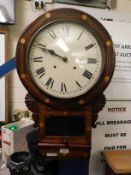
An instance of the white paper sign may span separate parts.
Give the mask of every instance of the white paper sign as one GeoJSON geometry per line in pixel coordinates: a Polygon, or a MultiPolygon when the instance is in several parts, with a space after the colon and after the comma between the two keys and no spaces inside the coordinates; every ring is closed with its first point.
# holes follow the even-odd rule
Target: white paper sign
{"type": "MultiPolygon", "coordinates": [[[[5,78],[1,78],[3,79],[0,79],[0,121],[5,121],[5,78]]],[[[5,35],[1,33],[0,34],[0,65],[4,64],[5,60],[5,35]]]]}
{"type": "Polygon", "coordinates": [[[116,101],[112,102],[107,102],[102,112],[99,113],[99,116],[97,122],[96,120],[97,127],[94,129],[92,129],[92,148],[91,152],[90,169],[90,175],[104,175],[104,165],[105,165],[102,159],[101,152],[103,151],[120,150],[131,149],[131,106],[131,102],[125,102],[121,101],[117,102],[116,101]]]}
{"type": "Polygon", "coordinates": [[[104,93],[105,93],[107,101],[108,100],[131,100],[131,29],[131,23],[125,23],[113,22],[101,21],[102,23],[106,28],[112,37],[112,38],[114,45],[115,52],[116,58],[115,71],[111,82],[104,93]]]}

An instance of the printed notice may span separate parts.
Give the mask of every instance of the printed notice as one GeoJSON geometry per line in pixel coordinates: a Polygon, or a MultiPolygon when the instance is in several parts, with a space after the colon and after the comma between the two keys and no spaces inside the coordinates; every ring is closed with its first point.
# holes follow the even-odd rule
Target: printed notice
{"type": "Polygon", "coordinates": [[[123,43],[116,43],[114,44],[116,59],[115,72],[113,77],[112,82],[119,83],[127,83],[131,84],[131,42],[129,43],[125,43],[124,45],[124,41],[123,43]]]}
{"type": "Polygon", "coordinates": [[[115,68],[113,76],[111,81],[104,93],[106,95],[106,99],[109,100],[131,100],[131,38],[131,32],[130,27],[131,29],[131,23],[124,23],[112,22],[102,22],[110,34],[112,38],[114,46],[115,57],[116,59],[115,68]]]}
{"type": "Polygon", "coordinates": [[[131,136],[131,101],[126,102],[120,101],[107,101],[107,102],[103,110],[99,114],[98,120],[96,122],[96,128],[92,128],[92,148],[91,152],[90,169],[90,175],[104,175],[104,165],[103,159],[100,152],[105,151],[124,150],[131,149],[131,144],[130,140],[131,136]]]}

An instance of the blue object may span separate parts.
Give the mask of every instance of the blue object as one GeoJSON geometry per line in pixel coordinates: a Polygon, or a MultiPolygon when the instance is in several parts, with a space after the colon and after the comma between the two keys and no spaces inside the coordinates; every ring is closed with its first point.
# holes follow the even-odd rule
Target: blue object
{"type": "Polygon", "coordinates": [[[4,64],[0,66],[0,78],[1,78],[11,71],[16,68],[16,58],[14,57],[12,58],[4,64]]]}

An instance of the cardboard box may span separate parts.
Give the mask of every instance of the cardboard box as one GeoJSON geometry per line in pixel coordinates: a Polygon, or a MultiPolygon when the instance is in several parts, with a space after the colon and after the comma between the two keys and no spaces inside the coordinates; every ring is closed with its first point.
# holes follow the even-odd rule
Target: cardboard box
{"type": "Polygon", "coordinates": [[[8,158],[12,153],[17,152],[24,151],[28,151],[28,148],[26,138],[27,133],[28,133],[34,130],[35,128],[33,126],[34,122],[31,120],[23,120],[15,122],[8,124],[7,124],[1,127],[2,139],[2,160],[6,162],[8,158]],[[9,127],[13,125],[14,125],[18,128],[15,130],[10,130],[9,127]]]}

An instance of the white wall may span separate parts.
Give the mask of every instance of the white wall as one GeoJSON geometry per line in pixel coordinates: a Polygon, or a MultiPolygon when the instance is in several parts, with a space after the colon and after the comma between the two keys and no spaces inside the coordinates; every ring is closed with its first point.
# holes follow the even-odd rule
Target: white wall
{"type": "MultiPolygon", "coordinates": [[[[19,37],[21,33],[28,24],[34,19],[42,13],[45,11],[41,10],[34,10],[30,1],[24,0],[16,0],[16,24],[11,26],[8,26],[9,32],[9,58],[11,58],[15,56],[16,45],[19,37]]],[[[10,110],[9,108],[10,117],[11,117],[16,109],[25,109],[26,107],[24,102],[25,98],[25,96],[27,92],[21,83],[17,74],[16,70],[15,70],[11,72],[9,78],[9,93],[10,97],[9,104],[10,110]]],[[[116,11],[131,12],[131,0],[117,0],[117,6],[115,10],[116,11]]],[[[52,6],[51,4],[47,6],[46,10],[49,9],[53,8],[53,4],[52,6]]]]}
{"type": "Polygon", "coordinates": [[[131,0],[117,0],[117,5],[116,10],[118,11],[127,12],[131,13],[131,0]]]}

